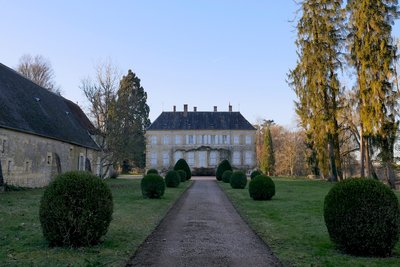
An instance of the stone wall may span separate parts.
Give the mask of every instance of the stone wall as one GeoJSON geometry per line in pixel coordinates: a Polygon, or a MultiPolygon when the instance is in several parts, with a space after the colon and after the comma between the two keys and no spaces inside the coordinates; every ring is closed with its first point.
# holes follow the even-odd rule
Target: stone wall
{"type": "Polygon", "coordinates": [[[181,130],[179,131],[148,131],[146,135],[146,169],[154,168],[163,171],[170,169],[179,158],[184,158],[188,163],[192,170],[195,168],[216,168],[219,162],[227,158],[236,169],[249,170],[255,168],[256,164],[255,146],[255,131],[251,130],[219,130],[187,131],[181,130]]]}
{"type": "Polygon", "coordinates": [[[55,176],[59,173],[74,170],[85,170],[85,166],[90,162],[90,166],[93,173],[98,174],[99,170],[98,164],[100,155],[98,151],[64,142],[34,135],[11,130],[0,128],[0,160],[4,183],[26,187],[42,187],[47,185],[51,180],[55,176]]]}

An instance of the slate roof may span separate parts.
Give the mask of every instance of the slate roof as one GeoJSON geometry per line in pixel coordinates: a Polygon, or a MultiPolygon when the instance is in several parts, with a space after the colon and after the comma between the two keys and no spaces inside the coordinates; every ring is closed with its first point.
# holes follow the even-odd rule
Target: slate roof
{"type": "Polygon", "coordinates": [[[89,135],[89,132],[93,133],[95,129],[79,106],[68,100],[37,85],[24,77],[15,71],[0,63],[0,128],[6,128],[50,138],[81,146],[99,150],[98,146],[89,135]]]}
{"type": "Polygon", "coordinates": [[[188,111],[185,117],[185,112],[162,112],[160,116],[149,126],[148,131],[155,130],[255,130],[255,128],[244,118],[240,112],[200,112],[196,111],[190,112],[188,111]]]}

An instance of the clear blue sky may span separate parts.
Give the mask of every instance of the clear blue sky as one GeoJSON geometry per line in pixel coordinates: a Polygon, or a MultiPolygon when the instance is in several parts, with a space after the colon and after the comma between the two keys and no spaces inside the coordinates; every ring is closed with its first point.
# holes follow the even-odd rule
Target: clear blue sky
{"type": "MultiPolygon", "coordinates": [[[[253,124],[258,119],[272,119],[283,125],[294,125],[294,94],[285,81],[288,70],[294,67],[296,62],[295,32],[293,18],[298,7],[293,0],[241,0],[183,0],[85,1],[60,1],[0,0],[0,62],[14,68],[23,54],[42,55],[51,61],[55,74],[55,81],[61,88],[65,97],[79,103],[84,108],[86,104],[83,94],[79,88],[82,78],[93,75],[93,65],[102,60],[111,59],[125,75],[130,68],[138,75],[144,88],[147,92],[152,122],[162,111],[171,111],[174,104],[181,111],[186,102],[190,109],[197,105],[199,111],[211,111],[215,105],[220,111],[227,110],[229,102],[253,124]]],[[[394,35],[399,32],[396,24],[394,35]]]]}

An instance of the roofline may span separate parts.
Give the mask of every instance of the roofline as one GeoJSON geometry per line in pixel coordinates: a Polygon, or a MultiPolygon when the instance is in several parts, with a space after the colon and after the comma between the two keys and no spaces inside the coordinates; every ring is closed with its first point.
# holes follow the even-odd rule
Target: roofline
{"type": "Polygon", "coordinates": [[[214,131],[216,130],[221,131],[257,131],[257,129],[253,128],[255,129],[219,129],[216,128],[212,129],[147,129],[146,132],[153,131],[207,131],[205,130],[214,131]]]}
{"type": "MultiPolygon", "coordinates": [[[[33,135],[50,139],[63,142],[66,143],[76,145],[81,147],[93,149],[99,151],[101,150],[100,147],[95,148],[95,147],[88,146],[81,144],[69,141],[62,139],[57,138],[33,132],[25,130],[23,130],[15,128],[2,125],[0,125],[0,129],[2,128],[15,131],[29,134],[33,135]]],[[[97,143],[92,139],[95,144],[97,145],[97,143]]]]}

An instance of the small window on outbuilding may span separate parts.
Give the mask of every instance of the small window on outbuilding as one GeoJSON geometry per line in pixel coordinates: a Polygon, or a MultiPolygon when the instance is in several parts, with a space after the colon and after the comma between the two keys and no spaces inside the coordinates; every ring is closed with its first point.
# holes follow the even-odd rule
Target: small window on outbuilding
{"type": "Polygon", "coordinates": [[[84,171],[85,169],[85,156],[81,153],[78,159],[78,170],[80,170],[84,171]]]}
{"type": "Polygon", "coordinates": [[[25,163],[25,172],[27,173],[31,172],[31,161],[27,160],[25,163]]]}
{"type": "Polygon", "coordinates": [[[0,151],[1,153],[5,153],[6,143],[6,139],[2,138],[0,138],[0,151]]]}
{"type": "Polygon", "coordinates": [[[12,162],[10,159],[8,162],[7,171],[7,175],[11,175],[12,170],[13,166],[12,167],[12,162]]]}

